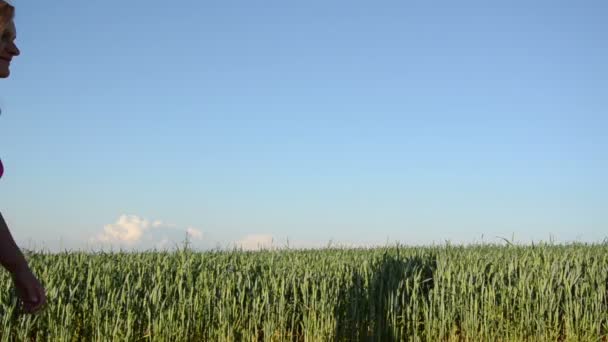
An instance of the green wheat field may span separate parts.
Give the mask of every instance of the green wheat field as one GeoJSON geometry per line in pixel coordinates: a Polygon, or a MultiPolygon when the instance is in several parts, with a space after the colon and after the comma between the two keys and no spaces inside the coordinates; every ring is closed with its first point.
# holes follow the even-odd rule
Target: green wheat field
{"type": "Polygon", "coordinates": [[[48,307],[37,315],[21,315],[9,273],[5,271],[0,276],[0,341],[608,341],[608,242],[595,244],[482,245],[411,247],[399,245],[371,248],[333,248],[301,250],[287,248],[257,251],[227,250],[195,252],[186,245],[173,252],[154,251],[131,253],[125,251],[88,253],[68,251],[62,253],[26,252],[30,265],[47,290],[48,307]]]}

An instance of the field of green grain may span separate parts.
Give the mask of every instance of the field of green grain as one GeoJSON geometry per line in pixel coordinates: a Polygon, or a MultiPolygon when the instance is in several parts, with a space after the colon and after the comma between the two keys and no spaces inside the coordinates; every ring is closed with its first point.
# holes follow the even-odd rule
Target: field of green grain
{"type": "Polygon", "coordinates": [[[49,305],[43,313],[31,316],[20,314],[9,274],[0,272],[0,341],[366,341],[606,341],[608,333],[608,243],[563,245],[545,244],[535,246],[491,245],[416,247],[394,246],[373,249],[269,250],[255,252],[223,251],[195,252],[183,247],[178,252],[106,253],[67,252],[58,254],[39,252],[26,254],[30,265],[46,287],[49,305]]]}

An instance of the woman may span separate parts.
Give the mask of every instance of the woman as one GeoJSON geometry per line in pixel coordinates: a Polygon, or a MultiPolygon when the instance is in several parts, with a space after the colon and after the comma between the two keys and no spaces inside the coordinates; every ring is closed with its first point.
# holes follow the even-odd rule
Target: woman
{"type": "MultiPolygon", "coordinates": [[[[31,270],[24,256],[15,242],[2,215],[0,213],[0,262],[4,268],[10,272],[18,295],[22,302],[24,311],[28,313],[34,313],[42,309],[46,302],[46,297],[44,289],[31,270]]],[[[14,16],[14,7],[2,0],[0,1],[0,78],[6,78],[11,74],[9,69],[11,60],[14,56],[18,56],[20,52],[14,42],[16,35],[16,28],[13,20],[14,16]]],[[[0,159],[0,179],[4,170],[0,159]]]]}

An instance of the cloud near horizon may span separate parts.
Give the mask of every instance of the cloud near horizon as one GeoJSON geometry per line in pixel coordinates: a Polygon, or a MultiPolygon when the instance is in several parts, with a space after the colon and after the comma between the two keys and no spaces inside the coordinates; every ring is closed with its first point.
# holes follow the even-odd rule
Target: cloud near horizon
{"type": "Polygon", "coordinates": [[[187,235],[190,240],[199,241],[203,240],[203,232],[195,228],[190,226],[185,229],[178,228],[177,225],[164,222],[160,220],[151,221],[135,215],[122,214],[115,223],[104,225],[103,232],[89,238],[90,243],[114,246],[123,246],[131,248],[140,247],[152,248],[155,247],[161,249],[169,245],[183,241],[187,235]]]}
{"type": "MultiPolygon", "coordinates": [[[[142,250],[156,249],[164,250],[182,246],[187,235],[191,247],[198,249],[206,249],[221,246],[218,242],[210,241],[208,235],[195,227],[187,226],[184,230],[176,225],[159,220],[149,220],[133,214],[123,214],[113,223],[104,225],[102,232],[91,237],[88,242],[97,247],[111,247],[142,250]]],[[[274,235],[265,233],[251,233],[237,240],[233,240],[227,245],[223,245],[229,249],[235,248],[250,251],[265,249],[280,249],[284,248],[297,249],[321,249],[330,246],[335,247],[368,247],[369,244],[347,242],[327,241],[314,241],[292,240],[287,238],[277,239],[274,235]]]]}
{"type": "Polygon", "coordinates": [[[269,249],[273,247],[274,239],[272,235],[266,234],[250,234],[239,240],[234,243],[235,247],[245,250],[269,249]]]}
{"type": "Polygon", "coordinates": [[[363,243],[343,242],[329,241],[325,242],[319,241],[295,241],[286,239],[282,240],[276,239],[272,234],[249,234],[239,240],[233,242],[234,247],[249,251],[253,251],[263,249],[280,249],[284,248],[305,249],[322,249],[331,245],[331,247],[346,248],[373,247],[379,245],[375,243],[363,243]]]}

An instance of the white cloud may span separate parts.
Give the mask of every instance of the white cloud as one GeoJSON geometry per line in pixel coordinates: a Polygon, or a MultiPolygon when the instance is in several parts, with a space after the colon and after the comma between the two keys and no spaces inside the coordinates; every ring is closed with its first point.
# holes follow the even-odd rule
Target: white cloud
{"type": "Polygon", "coordinates": [[[136,215],[130,215],[124,214],[119,217],[115,223],[104,225],[102,232],[90,238],[90,242],[113,246],[140,247],[146,249],[155,247],[161,249],[167,246],[183,243],[185,235],[199,241],[203,239],[203,232],[191,226],[186,229],[179,229],[176,224],[171,224],[158,220],[151,221],[140,217],[136,215]]]}
{"type": "Polygon", "coordinates": [[[157,243],[155,247],[158,249],[162,249],[169,245],[169,239],[165,238],[164,238],[159,242],[157,243]]]}
{"type": "Polygon", "coordinates": [[[273,239],[272,235],[264,234],[250,234],[239,240],[234,243],[237,248],[241,248],[244,250],[252,250],[263,249],[261,248],[267,249],[271,248],[273,243],[273,239]]]}
{"type": "Polygon", "coordinates": [[[186,230],[187,234],[192,237],[199,240],[202,239],[203,234],[202,233],[201,231],[192,227],[188,227],[186,230]]]}
{"type": "Polygon", "coordinates": [[[313,240],[305,241],[307,240],[278,239],[268,234],[250,234],[237,241],[233,242],[233,245],[244,250],[273,249],[326,249],[327,247],[336,248],[370,248],[379,246],[382,244],[374,243],[366,243],[330,240],[326,241],[313,240]]]}
{"type": "MultiPolygon", "coordinates": [[[[154,249],[169,249],[182,247],[187,237],[189,241],[189,247],[195,249],[204,249],[213,247],[215,243],[219,244],[215,247],[221,247],[219,242],[211,241],[209,234],[191,226],[184,228],[179,228],[174,224],[167,223],[161,220],[149,220],[136,215],[125,215],[120,216],[114,223],[104,225],[103,231],[89,239],[93,248],[107,246],[112,248],[125,247],[129,249],[145,250],[154,249]]],[[[314,241],[295,240],[287,238],[278,238],[274,235],[263,233],[253,233],[236,240],[228,239],[228,245],[223,245],[229,250],[235,247],[243,250],[278,249],[323,249],[329,246],[350,248],[355,247],[369,247],[373,244],[328,240],[330,241],[314,241]]]]}
{"type": "Polygon", "coordinates": [[[140,218],[135,215],[121,215],[117,222],[113,224],[104,225],[104,232],[96,236],[96,240],[102,242],[123,242],[127,244],[133,244],[142,238],[145,230],[149,229],[150,225],[149,221],[140,218]]]}

